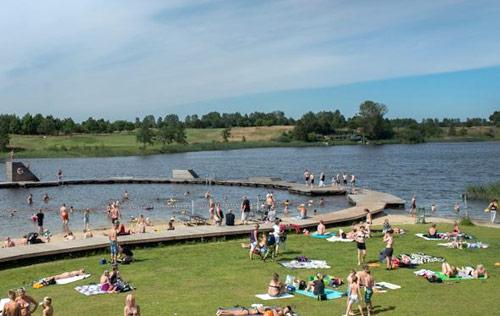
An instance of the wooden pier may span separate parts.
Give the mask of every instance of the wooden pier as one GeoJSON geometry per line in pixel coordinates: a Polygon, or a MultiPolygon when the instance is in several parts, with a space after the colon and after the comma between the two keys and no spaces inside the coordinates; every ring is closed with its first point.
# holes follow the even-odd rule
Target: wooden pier
{"type": "Polygon", "coordinates": [[[294,182],[284,181],[278,178],[263,177],[244,179],[208,179],[198,178],[190,179],[168,178],[151,178],[129,177],[110,177],[112,178],[88,179],[71,179],[59,181],[23,182],[0,182],[0,189],[27,188],[55,187],[69,185],[95,185],[118,184],[169,184],[204,185],[208,183],[214,185],[231,186],[258,187],[279,190],[286,190],[291,193],[296,194],[316,196],[323,195],[342,195],[346,194],[346,189],[341,186],[329,186],[321,187],[315,186],[311,187],[304,184],[299,184],[294,182]]]}

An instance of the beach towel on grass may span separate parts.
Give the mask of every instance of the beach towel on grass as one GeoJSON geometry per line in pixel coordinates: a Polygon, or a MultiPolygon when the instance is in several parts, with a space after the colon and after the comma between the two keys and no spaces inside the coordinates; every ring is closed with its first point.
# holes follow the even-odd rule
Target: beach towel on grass
{"type": "Polygon", "coordinates": [[[418,234],[414,234],[418,237],[428,241],[440,241],[443,239],[439,238],[430,238],[425,236],[425,234],[420,233],[416,233],[418,234]]]}
{"type": "Polygon", "coordinates": [[[328,237],[327,241],[332,242],[352,242],[355,240],[351,239],[344,239],[337,236],[333,236],[329,238],[328,237]]]}
{"type": "Polygon", "coordinates": [[[409,263],[413,265],[418,265],[428,263],[434,263],[436,262],[441,263],[445,261],[445,259],[441,257],[438,257],[421,253],[412,253],[408,254],[400,254],[398,257],[399,260],[404,263],[407,264],[409,263]]]}
{"type": "Polygon", "coordinates": [[[312,260],[305,262],[300,262],[296,260],[291,260],[293,261],[282,261],[278,263],[287,268],[294,269],[329,269],[330,267],[327,263],[326,261],[320,260],[312,260]]]}
{"type": "Polygon", "coordinates": [[[379,290],[384,290],[388,289],[393,290],[400,289],[401,287],[401,286],[387,282],[379,282],[375,283],[375,288],[377,288],[379,290]]]}
{"type": "Polygon", "coordinates": [[[270,295],[266,293],[267,294],[260,294],[254,295],[258,298],[262,300],[269,300],[282,299],[293,298],[294,296],[290,294],[286,293],[282,294],[279,296],[270,296],[270,295]]]}
{"type": "Polygon", "coordinates": [[[329,238],[336,235],[334,234],[336,233],[333,233],[329,232],[322,235],[321,235],[316,232],[310,235],[311,237],[321,239],[325,239],[329,238]]]}
{"type": "Polygon", "coordinates": [[[73,277],[56,280],[56,284],[61,285],[67,284],[81,280],[88,278],[92,275],[88,274],[85,274],[83,275],[75,276],[73,277]]]}
{"type": "Polygon", "coordinates": [[[95,284],[91,285],[87,285],[79,286],[75,287],[75,290],[82,294],[87,296],[103,294],[107,294],[109,292],[103,291],[102,292],[100,285],[98,284],[95,284]]]}
{"type": "MultiPolygon", "coordinates": [[[[341,292],[329,289],[325,289],[325,293],[326,297],[327,300],[331,300],[341,298],[343,295],[343,293],[341,292]]],[[[297,290],[293,293],[295,293],[307,296],[312,298],[317,299],[317,295],[315,295],[312,291],[298,290],[297,290]]]]}
{"type": "MultiPolygon", "coordinates": [[[[489,247],[489,245],[488,244],[484,244],[480,242],[472,243],[465,242],[462,246],[463,248],[474,249],[485,249],[489,247]]],[[[450,242],[446,243],[438,243],[439,246],[444,246],[450,248],[459,248],[459,244],[453,242],[450,242]]]]}

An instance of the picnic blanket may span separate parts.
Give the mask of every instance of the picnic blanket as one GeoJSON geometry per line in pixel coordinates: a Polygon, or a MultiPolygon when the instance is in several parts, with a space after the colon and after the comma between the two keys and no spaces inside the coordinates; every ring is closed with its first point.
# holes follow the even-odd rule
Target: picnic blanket
{"type": "Polygon", "coordinates": [[[352,242],[355,240],[351,239],[344,239],[337,236],[333,236],[329,238],[328,237],[327,241],[332,242],[352,242]]]}
{"type": "Polygon", "coordinates": [[[300,262],[296,260],[291,260],[293,261],[281,261],[278,263],[287,268],[294,269],[329,269],[330,267],[325,260],[312,260],[304,262],[300,262]]]}
{"type": "Polygon", "coordinates": [[[2,298],[4,299],[0,299],[0,312],[4,310],[3,309],[4,305],[10,301],[10,299],[8,298],[2,298]]]}
{"type": "Polygon", "coordinates": [[[321,235],[316,232],[310,235],[311,237],[321,239],[325,239],[329,238],[336,235],[335,234],[335,233],[330,232],[324,233],[326,234],[321,235]]]}
{"type": "Polygon", "coordinates": [[[375,284],[375,288],[379,290],[386,290],[388,289],[393,290],[400,289],[401,287],[401,286],[387,282],[378,282],[376,283],[375,284]]]}
{"type": "MultiPolygon", "coordinates": [[[[473,243],[465,242],[466,243],[462,243],[462,250],[463,248],[476,249],[485,249],[489,247],[489,245],[488,244],[484,244],[481,242],[477,242],[473,243]]],[[[446,243],[438,243],[439,246],[444,246],[450,248],[454,248],[458,249],[460,248],[460,244],[455,242],[450,242],[446,243]]]]}
{"type": "Polygon", "coordinates": [[[269,300],[282,299],[293,298],[294,296],[290,294],[286,293],[284,293],[278,296],[270,296],[270,295],[266,293],[267,294],[260,294],[254,295],[258,298],[262,300],[269,300]]]}
{"type": "Polygon", "coordinates": [[[107,294],[109,292],[103,291],[102,292],[100,285],[98,284],[92,284],[90,285],[84,285],[75,287],[75,290],[82,294],[87,296],[103,294],[107,294]]]}
{"type": "MultiPolygon", "coordinates": [[[[326,297],[327,300],[331,300],[341,298],[343,295],[343,293],[341,292],[329,289],[325,289],[325,293],[326,297]]],[[[317,297],[312,291],[298,290],[296,290],[295,293],[303,295],[316,299],[317,297]]]]}
{"type": "Polygon", "coordinates": [[[431,263],[438,262],[440,263],[445,261],[445,259],[441,257],[438,257],[429,255],[422,253],[412,253],[408,254],[401,254],[397,257],[402,263],[416,265],[427,263],[431,263]]]}
{"type": "Polygon", "coordinates": [[[90,274],[83,274],[85,275],[81,275],[68,278],[56,280],[56,284],[61,285],[67,284],[81,280],[89,278],[92,275],[90,274]]]}

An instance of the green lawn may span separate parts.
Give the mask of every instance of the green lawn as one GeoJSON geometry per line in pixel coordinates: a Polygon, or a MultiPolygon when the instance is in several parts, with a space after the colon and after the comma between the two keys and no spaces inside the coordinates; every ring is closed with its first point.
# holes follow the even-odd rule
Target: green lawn
{"type": "MultiPolygon", "coordinates": [[[[274,262],[250,261],[245,250],[240,247],[243,239],[222,242],[185,244],[135,250],[138,262],[121,267],[122,276],[138,288],[135,292],[144,315],[214,315],[218,306],[247,305],[254,303],[264,303],[253,296],[265,292],[272,272],[278,272],[283,278],[289,273],[303,278],[317,271],[287,270],[274,262]]],[[[414,233],[425,230],[425,226],[408,226],[409,233],[395,239],[395,253],[422,251],[426,253],[445,257],[453,265],[472,265],[484,263],[491,277],[483,281],[475,280],[452,283],[434,284],[414,275],[412,270],[406,269],[387,271],[382,268],[374,268],[372,273],[376,280],[399,284],[403,289],[373,295],[374,304],[381,315],[491,315],[500,311],[499,290],[499,267],[495,268],[494,263],[500,261],[500,250],[499,230],[491,228],[465,227],[466,232],[475,235],[480,240],[490,244],[490,248],[481,250],[456,250],[436,246],[436,242],[415,238],[414,233]]],[[[12,269],[0,270],[0,292],[6,293],[8,289],[19,287],[41,277],[83,267],[93,274],[91,279],[64,286],[53,285],[42,289],[30,289],[28,293],[39,300],[48,295],[52,297],[57,315],[121,315],[126,294],[114,294],[86,297],[73,290],[75,285],[98,281],[99,274],[106,268],[97,264],[101,255],[67,260],[60,260],[12,269]]],[[[321,272],[345,278],[351,268],[356,268],[355,245],[350,243],[334,243],[297,235],[289,235],[288,248],[281,258],[291,259],[300,255],[326,260],[333,268],[321,272]]],[[[345,299],[323,302],[301,296],[280,301],[271,301],[271,304],[289,304],[295,307],[301,315],[312,316],[342,315],[345,308],[345,299]]],[[[368,260],[376,260],[379,250],[384,247],[380,237],[375,237],[367,242],[368,260]]],[[[440,264],[425,264],[422,268],[439,269],[440,264]]],[[[451,229],[451,226],[440,225],[441,229],[451,229]]]]}

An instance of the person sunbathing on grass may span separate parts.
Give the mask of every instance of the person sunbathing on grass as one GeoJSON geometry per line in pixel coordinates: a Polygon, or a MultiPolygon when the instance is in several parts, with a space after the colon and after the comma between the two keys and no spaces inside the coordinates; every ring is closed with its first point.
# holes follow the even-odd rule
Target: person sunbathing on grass
{"type": "Polygon", "coordinates": [[[426,237],[431,238],[440,238],[437,232],[436,224],[432,224],[430,228],[429,226],[428,232],[426,237]]]}
{"type": "Polygon", "coordinates": [[[106,292],[111,293],[115,293],[116,291],[110,280],[110,275],[108,270],[105,270],[103,274],[100,278],[100,290],[106,292]]]}
{"type": "Polygon", "coordinates": [[[66,272],[56,275],[47,277],[43,279],[45,281],[49,283],[55,283],[56,280],[64,279],[82,275],[86,274],[84,269],[79,269],[81,270],[70,271],[72,272],[66,272]]]}
{"type": "Polygon", "coordinates": [[[449,277],[453,277],[457,276],[458,272],[458,271],[457,267],[453,266],[446,262],[442,264],[442,273],[449,277]]]}
{"type": "Polygon", "coordinates": [[[219,308],[216,313],[217,316],[241,316],[252,315],[275,316],[292,316],[294,312],[290,306],[287,306],[283,308],[279,307],[272,307],[267,306],[263,307],[260,307],[249,309],[242,307],[237,308],[239,309],[225,309],[219,308]]]}
{"type": "Polygon", "coordinates": [[[284,284],[280,281],[279,276],[277,273],[273,273],[272,279],[271,280],[268,286],[268,290],[267,292],[270,296],[275,297],[279,296],[284,293],[285,293],[285,288],[284,284]]]}

